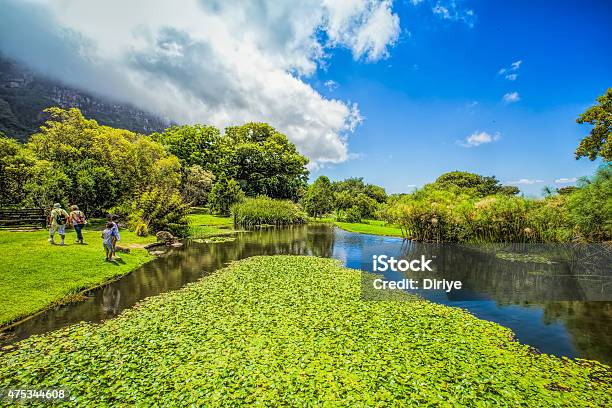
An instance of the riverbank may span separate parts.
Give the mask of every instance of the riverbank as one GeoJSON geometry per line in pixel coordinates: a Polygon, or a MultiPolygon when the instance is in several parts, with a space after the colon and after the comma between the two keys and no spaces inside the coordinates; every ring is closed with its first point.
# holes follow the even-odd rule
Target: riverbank
{"type": "Polygon", "coordinates": [[[595,362],[570,360],[532,353],[529,347],[513,341],[510,329],[476,318],[466,312],[420,300],[390,301],[361,301],[361,272],[341,267],[335,260],[295,256],[266,256],[241,261],[182,289],[152,297],[114,319],[98,324],[79,324],[17,343],[17,348],[0,356],[0,388],[14,386],[41,388],[62,387],[69,390],[75,404],[100,405],[158,404],[203,405],[299,405],[318,404],[347,405],[425,405],[430,404],[534,406],[606,406],[612,402],[610,369],[595,362]]]}
{"type": "MultiPolygon", "coordinates": [[[[104,251],[101,243],[100,232],[93,221],[84,231],[85,245],[75,244],[76,237],[73,229],[67,229],[66,246],[51,245],[47,242],[48,232],[44,230],[19,232],[15,231],[0,231],[0,247],[2,263],[0,267],[0,327],[51,307],[80,299],[82,292],[127,274],[154,258],[143,246],[156,241],[156,236],[140,237],[128,230],[122,230],[120,245],[130,249],[130,254],[118,253],[120,260],[112,263],[104,262],[104,251]]],[[[190,232],[199,237],[231,232],[232,220],[227,217],[218,217],[202,214],[189,215],[190,232]]]]}
{"type": "Polygon", "coordinates": [[[340,222],[333,218],[310,218],[309,222],[315,222],[332,223],[342,229],[351,232],[361,233],[365,234],[386,236],[403,238],[401,228],[391,225],[387,225],[383,220],[363,220],[363,222],[359,223],[340,222]]]}

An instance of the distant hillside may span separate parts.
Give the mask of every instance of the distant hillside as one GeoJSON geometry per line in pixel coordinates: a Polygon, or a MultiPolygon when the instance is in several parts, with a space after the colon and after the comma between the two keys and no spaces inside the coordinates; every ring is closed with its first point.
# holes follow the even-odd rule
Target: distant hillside
{"type": "Polygon", "coordinates": [[[101,124],[127,129],[142,133],[149,133],[162,130],[170,125],[167,121],[129,105],[113,102],[64,85],[36,74],[29,69],[0,57],[0,131],[8,136],[24,140],[37,131],[46,118],[43,109],[50,106],[59,106],[64,108],[73,107],[79,108],[86,117],[95,119],[101,124]]]}

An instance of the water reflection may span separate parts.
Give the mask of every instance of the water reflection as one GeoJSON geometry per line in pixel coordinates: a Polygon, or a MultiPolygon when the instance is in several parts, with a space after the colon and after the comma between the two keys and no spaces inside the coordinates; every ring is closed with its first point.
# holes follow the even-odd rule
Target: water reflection
{"type": "Polygon", "coordinates": [[[256,255],[290,254],[332,257],[340,260],[348,267],[370,271],[372,256],[381,254],[409,259],[417,258],[422,254],[435,259],[433,273],[386,273],[387,279],[402,279],[406,277],[460,280],[465,284],[462,291],[449,294],[443,291],[420,291],[421,295],[436,302],[467,309],[478,317],[496,322],[512,329],[520,340],[537,348],[543,352],[571,357],[591,358],[608,363],[612,363],[612,302],[587,300],[609,298],[611,287],[609,263],[593,262],[594,257],[592,251],[585,254],[558,247],[545,250],[557,263],[514,262],[496,257],[489,247],[489,254],[481,249],[416,243],[393,238],[351,233],[324,225],[311,225],[279,229],[262,229],[236,235],[236,241],[211,244],[187,242],[183,248],[170,250],[168,254],[145,265],[124,278],[90,293],[85,301],[53,309],[24,322],[2,335],[1,342],[11,342],[35,333],[41,333],[81,321],[99,321],[113,317],[143,298],[179,288],[233,261],[256,255]]]}

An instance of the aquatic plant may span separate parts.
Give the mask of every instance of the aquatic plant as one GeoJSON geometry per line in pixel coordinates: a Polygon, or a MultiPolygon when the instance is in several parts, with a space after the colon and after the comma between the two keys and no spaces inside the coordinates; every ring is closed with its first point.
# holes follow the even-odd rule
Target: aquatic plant
{"type": "Polygon", "coordinates": [[[256,198],[247,198],[241,203],[234,205],[231,210],[235,225],[250,227],[260,225],[272,225],[276,226],[306,223],[307,217],[305,213],[298,205],[291,201],[287,200],[276,200],[265,196],[261,196],[256,198]]]}
{"type": "Polygon", "coordinates": [[[462,310],[411,298],[396,291],[393,301],[363,301],[361,272],[341,267],[337,261],[312,257],[278,256],[245,259],[182,289],[148,299],[114,319],[98,324],[79,324],[20,342],[15,349],[0,355],[0,387],[41,388],[64,387],[70,394],[69,406],[154,406],[310,406],[314,405],[349,406],[609,406],[612,402],[612,379],[610,368],[593,361],[560,359],[549,355],[533,353],[530,347],[514,341],[512,331],[494,323],[481,320],[462,310]]]}

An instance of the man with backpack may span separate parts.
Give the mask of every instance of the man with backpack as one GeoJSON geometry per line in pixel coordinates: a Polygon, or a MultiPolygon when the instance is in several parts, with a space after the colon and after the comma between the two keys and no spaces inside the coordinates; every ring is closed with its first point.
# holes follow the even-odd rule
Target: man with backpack
{"type": "Polygon", "coordinates": [[[68,223],[68,213],[63,209],[59,203],[55,203],[52,210],[50,214],[49,221],[50,226],[49,233],[49,243],[54,244],[54,238],[55,232],[58,232],[61,238],[61,242],[60,245],[64,245],[66,224],[68,223]]]}
{"type": "Polygon", "coordinates": [[[79,209],[77,205],[71,205],[71,211],[69,215],[69,220],[72,224],[75,230],[77,237],[76,243],[80,243],[83,244],[83,239],[82,230],[86,223],[85,214],[81,211],[79,209]]]}

